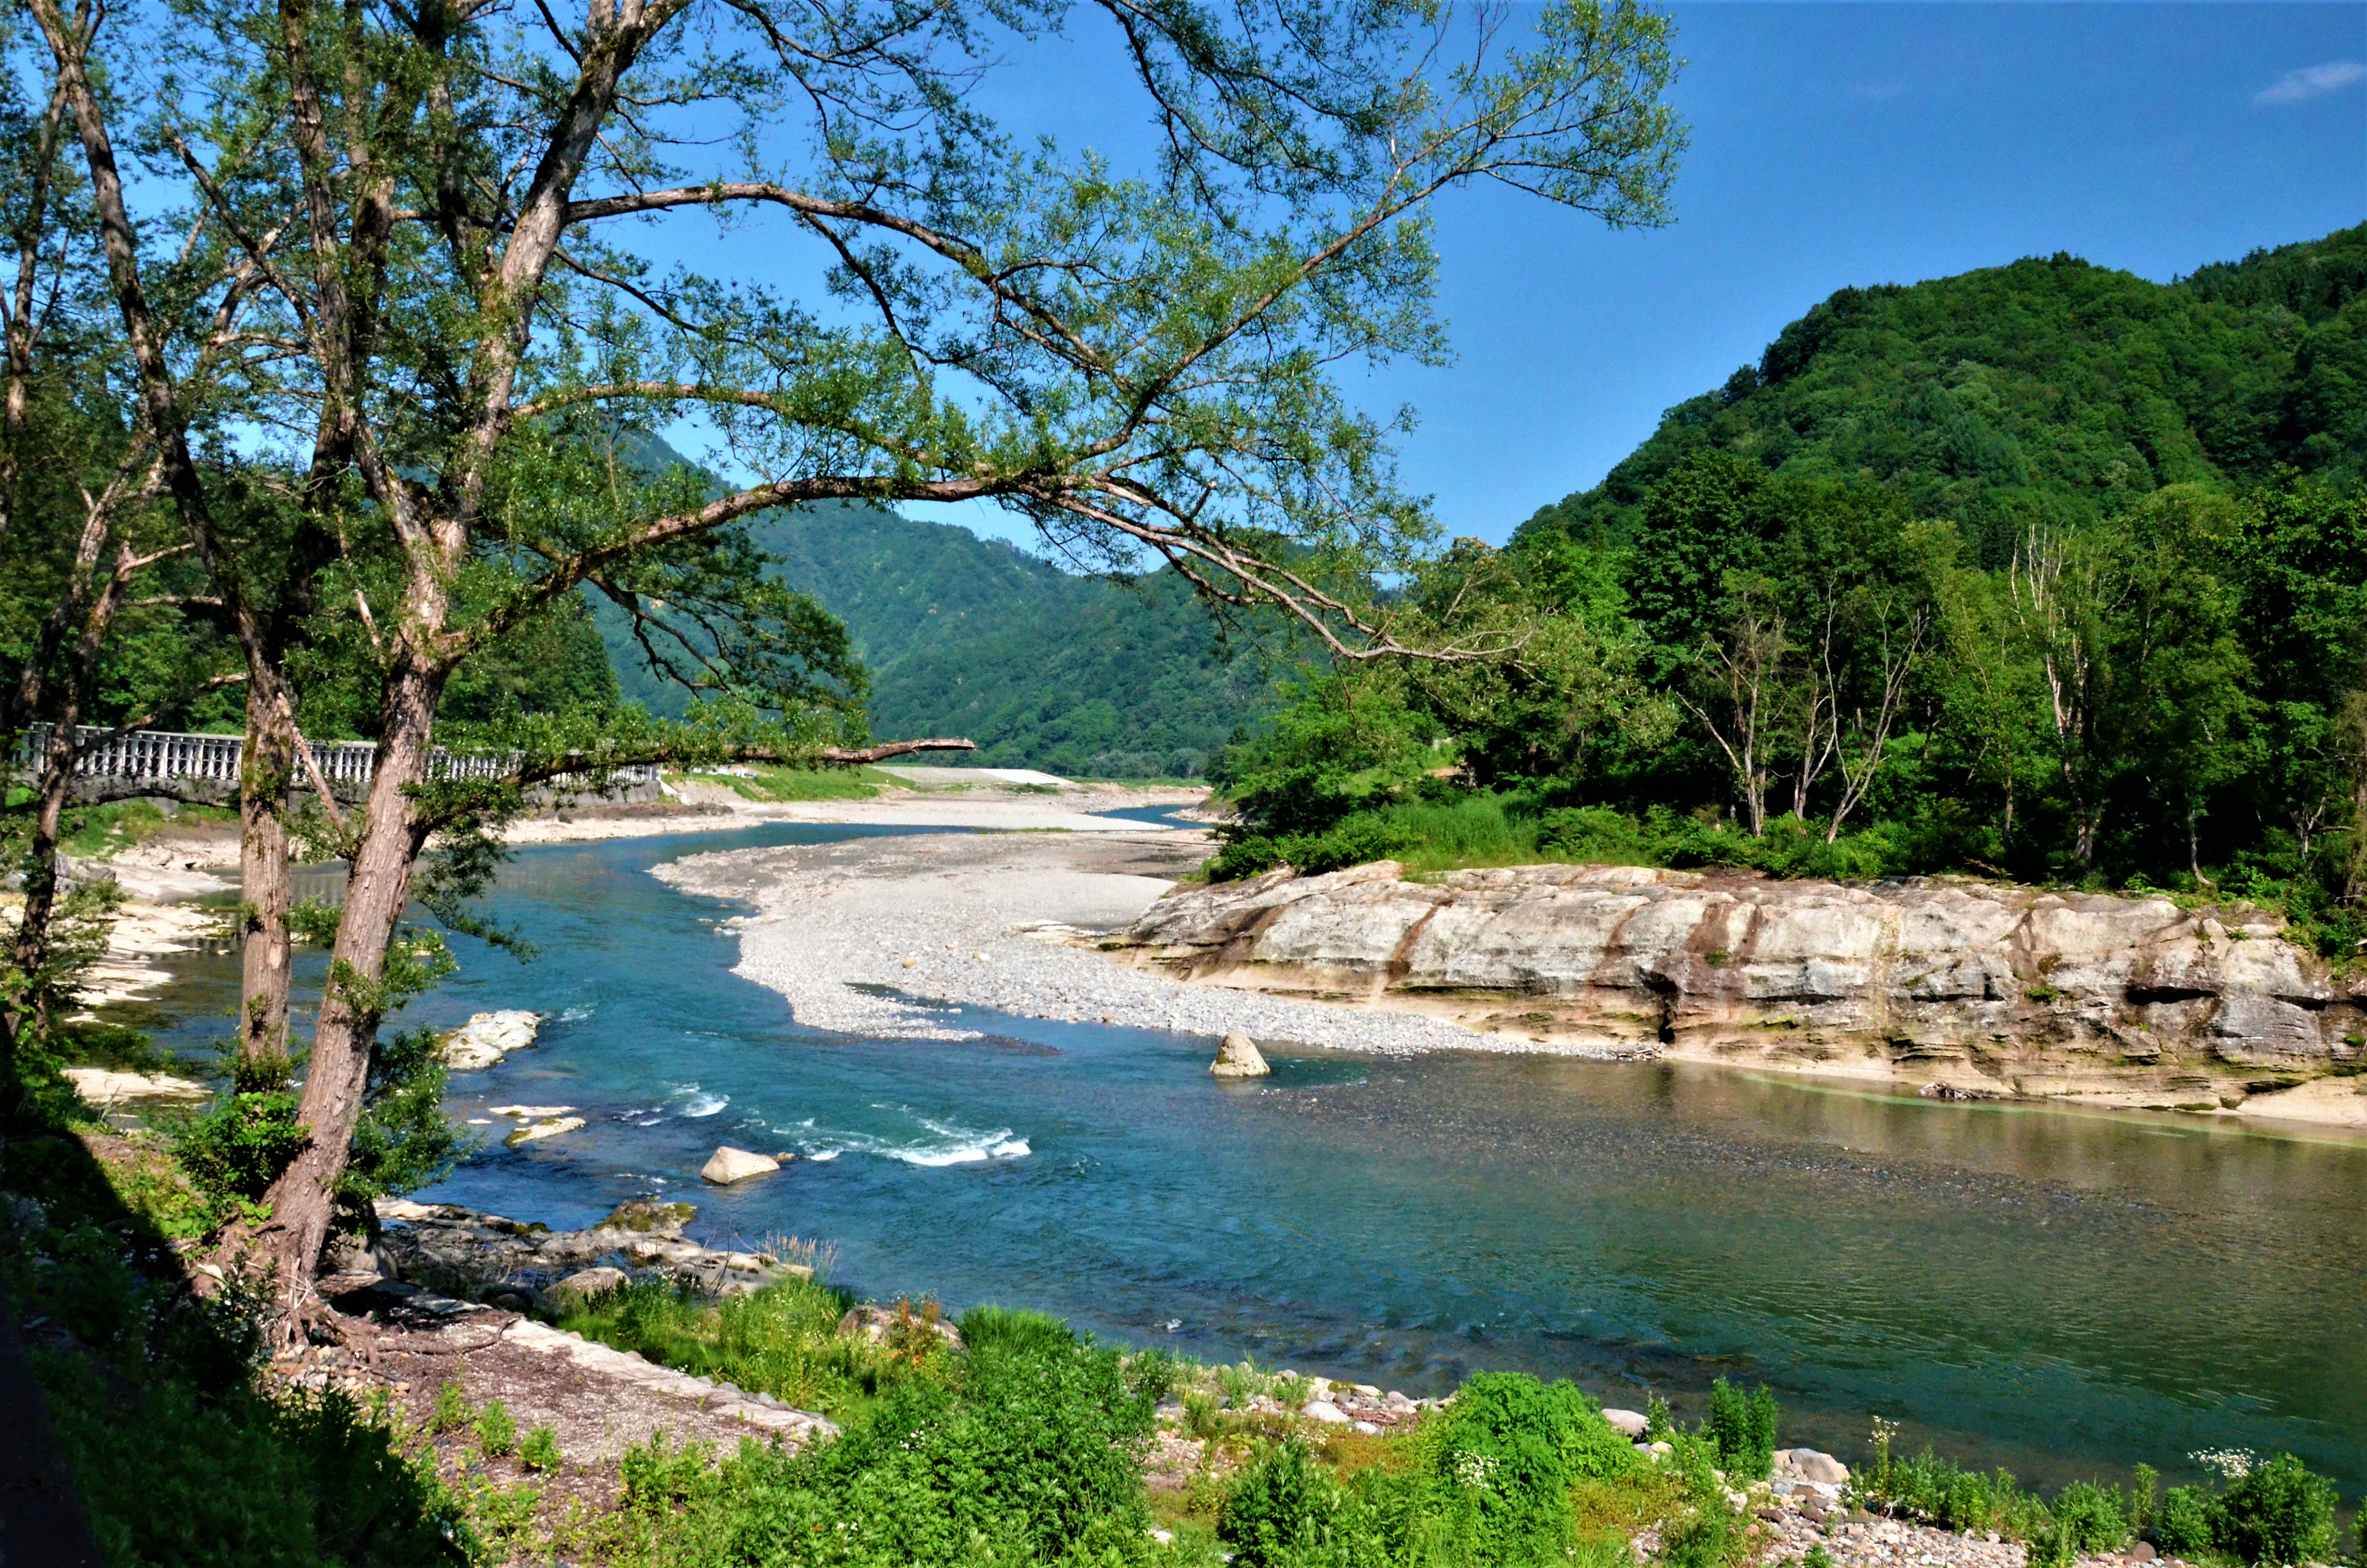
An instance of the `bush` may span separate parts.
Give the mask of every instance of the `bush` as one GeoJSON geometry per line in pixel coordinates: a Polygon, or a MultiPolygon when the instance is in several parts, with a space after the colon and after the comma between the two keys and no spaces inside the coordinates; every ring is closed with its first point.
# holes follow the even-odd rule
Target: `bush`
{"type": "Polygon", "coordinates": [[[1713,1384],[1706,1434],[1717,1449],[1723,1468],[1733,1477],[1747,1480],[1764,1480],[1772,1473],[1772,1457],[1777,1443],[1778,1406],[1771,1389],[1762,1384],[1747,1396],[1721,1376],[1713,1384]]]}
{"type": "Polygon", "coordinates": [[[297,1096],[284,1091],[230,1094],[203,1114],[180,1122],[173,1131],[175,1154],[184,1173],[215,1205],[217,1224],[238,1219],[259,1220],[265,1214],[259,1200],[307,1140],[309,1131],[296,1119],[297,1096]]]}
{"type": "Polygon", "coordinates": [[[2063,1532],[2077,1554],[2091,1555],[2118,1551],[2128,1540],[2131,1529],[2122,1493],[2117,1487],[2108,1489],[2089,1482],[2076,1482],[2066,1485],[2050,1507],[2056,1528],[2063,1532]]]}
{"type": "Polygon", "coordinates": [[[2213,1549],[2215,1533],[2215,1501],[2205,1488],[2195,1484],[2172,1487],[2164,1494],[2154,1517],[2154,1535],[2164,1552],[2188,1558],[2213,1549]]]}
{"type": "Polygon", "coordinates": [[[2249,1563],[2292,1564],[2322,1560],[2332,1552],[2336,1493],[2330,1482],[2313,1473],[2292,1454],[2278,1454],[2231,1483],[2216,1504],[2213,1544],[2249,1563]]]}
{"type": "Polygon", "coordinates": [[[439,1387],[430,1419],[430,1431],[439,1435],[456,1430],[469,1423],[470,1415],[462,1386],[458,1381],[447,1381],[439,1387]]]}
{"type": "Polygon", "coordinates": [[[1240,1472],[1227,1494],[1217,1522],[1217,1537],[1232,1552],[1237,1568],[1283,1568],[1333,1542],[1347,1494],[1325,1468],[1316,1462],[1305,1442],[1296,1437],[1263,1449],[1240,1472]]]}
{"type": "Polygon", "coordinates": [[[710,1491],[663,1454],[640,1459],[628,1482],[651,1510],[674,1517],[686,1507],[697,1515],[686,1528],[720,1531],[730,1541],[729,1560],[783,1563],[1053,1561],[1089,1543],[1138,1542],[1147,1525],[1139,1468],[1151,1425],[1150,1403],[1126,1388],[1119,1358],[1034,1314],[1009,1313],[964,1324],[982,1330],[943,1377],[908,1377],[890,1387],[868,1418],[851,1425],[838,1440],[793,1456],[748,1445],[723,1465],[710,1491]]]}
{"type": "Polygon", "coordinates": [[[479,1415],[476,1426],[481,1449],[487,1458],[499,1458],[509,1455],[516,1448],[517,1435],[515,1420],[509,1415],[503,1400],[491,1400],[479,1415]]]}
{"type": "Polygon", "coordinates": [[[534,1427],[518,1449],[520,1460],[527,1469],[537,1471],[548,1471],[557,1470],[562,1462],[562,1457],[553,1427],[547,1426],[534,1427]]]}
{"type": "Polygon", "coordinates": [[[1619,1475],[1636,1465],[1631,1444],[1603,1421],[1596,1405],[1568,1381],[1546,1385],[1526,1374],[1475,1374],[1422,1432],[1431,1451],[1431,1469],[1454,1531],[1467,1545],[1473,1561],[1507,1564],[1547,1561],[1568,1552],[1574,1540],[1575,1519],[1569,1492],[1574,1480],[1619,1475]]]}

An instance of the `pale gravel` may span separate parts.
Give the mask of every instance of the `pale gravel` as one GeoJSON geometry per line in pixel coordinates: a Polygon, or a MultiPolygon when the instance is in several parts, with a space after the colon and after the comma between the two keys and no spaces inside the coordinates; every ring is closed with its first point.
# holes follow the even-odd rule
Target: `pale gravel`
{"type": "Polygon", "coordinates": [[[1332,1006],[1191,983],[1114,961],[1091,946],[1095,934],[1121,930],[1213,848],[1202,833],[927,835],[697,855],[655,868],[654,874],[686,892],[746,901],[755,911],[732,922],[742,945],[737,972],[783,994],[804,1026],[866,1036],[942,1040],[978,1039],[985,1031],[948,1009],[980,1007],[1028,1017],[1116,1024],[1215,1037],[1238,1029],[1259,1040],[1395,1054],[1439,1050],[1534,1051],[1532,1042],[1475,1032],[1439,1019],[1376,1006],[1332,1006]]]}

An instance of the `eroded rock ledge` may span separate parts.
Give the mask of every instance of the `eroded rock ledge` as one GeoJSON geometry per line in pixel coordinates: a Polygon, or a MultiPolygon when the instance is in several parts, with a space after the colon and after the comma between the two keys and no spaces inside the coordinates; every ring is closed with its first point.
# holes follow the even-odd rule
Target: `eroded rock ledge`
{"type": "Polygon", "coordinates": [[[2367,1124],[2367,1076],[2357,1076],[2367,1030],[2367,979],[2345,980],[2282,937],[2282,922],[2248,906],[2188,912],[2169,901],[2002,888],[1947,878],[1860,885],[1766,880],[1749,873],[1558,866],[1474,869],[1412,883],[1392,861],[1325,875],[1176,888],[1129,930],[1129,959],[1194,980],[1332,1001],[1382,1002],[1574,1051],[1714,1061],[1902,1081],[1932,1096],[2088,1097],[2113,1103],[2367,1124]]]}

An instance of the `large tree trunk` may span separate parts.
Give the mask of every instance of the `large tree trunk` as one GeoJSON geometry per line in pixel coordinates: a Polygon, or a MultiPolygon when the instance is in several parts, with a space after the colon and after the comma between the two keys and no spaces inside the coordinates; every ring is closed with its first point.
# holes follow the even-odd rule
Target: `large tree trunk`
{"type": "Polygon", "coordinates": [[[294,729],[261,681],[250,679],[240,783],[242,910],[242,1005],[238,1042],[238,1075],[243,1086],[278,1086],[288,1076],[288,1017],[291,982],[291,945],[289,926],[292,890],[285,816],[294,766],[294,729]]]}
{"type": "Polygon", "coordinates": [[[57,866],[57,843],[63,808],[71,789],[74,726],[79,706],[69,698],[53,725],[50,744],[42,760],[33,828],[25,868],[25,902],[13,945],[12,960],[26,990],[13,1005],[12,1032],[21,1028],[26,1015],[46,1011],[48,1000],[40,976],[49,956],[50,936],[60,882],[57,866]]]}
{"type": "MultiPolygon", "coordinates": [[[[382,987],[390,950],[407,900],[415,862],[427,836],[410,790],[425,778],[434,712],[447,674],[406,638],[390,676],[383,728],[364,823],[356,846],[298,1116],[308,1134],[301,1149],[265,1196],[271,1215],[255,1237],[262,1263],[273,1271],[285,1308],[282,1333],[294,1335],[309,1300],[311,1274],[333,1221],[335,1190],[348,1161],[352,1136],[360,1116],[377,1032],[389,1001],[382,987]]],[[[430,629],[441,626],[441,603],[428,616],[430,629]]]]}

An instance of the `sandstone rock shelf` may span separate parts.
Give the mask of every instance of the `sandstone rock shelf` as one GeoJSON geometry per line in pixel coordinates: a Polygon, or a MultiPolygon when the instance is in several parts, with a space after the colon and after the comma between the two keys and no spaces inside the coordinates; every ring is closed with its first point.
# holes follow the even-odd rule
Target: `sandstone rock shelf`
{"type": "Polygon", "coordinates": [[[2367,1078],[2358,1074],[2367,1039],[2367,979],[2343,978],[2284,937],[2280,920],[2245,905],[2187,911],[2169,900],[2002,888],[1966,880],[1926,879],[1863,885],[1766,880],[1748,873],[1560,866],[1468,869],[1416,883],[1387,861],[1325,875],[1180,887],[1152,905],[1129,931],[1127,959],[1184,978],[1285,995],[1411,1009],[1569,1052],[1717,1062],[1852,1076],[1944,1097],[2069,1096],[2108,1104],[2367,1125],[2367,1078]]]}

